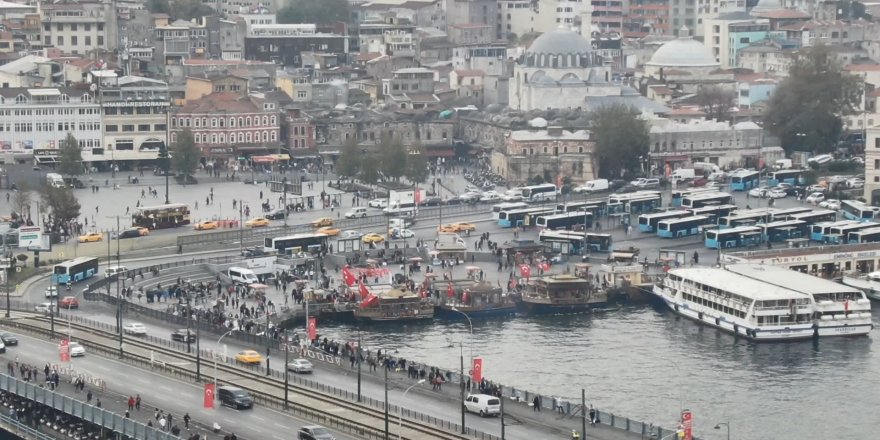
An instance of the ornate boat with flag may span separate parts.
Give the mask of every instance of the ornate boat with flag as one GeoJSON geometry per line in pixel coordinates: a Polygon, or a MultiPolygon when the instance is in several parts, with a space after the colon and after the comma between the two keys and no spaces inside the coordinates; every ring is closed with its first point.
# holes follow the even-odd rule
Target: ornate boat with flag
{"type": "Polygon", "coordinates": [[[517,307],[513,297],[504,293],[502,288],[485,281],[477,282],[469,280],[435,281],[431,287],[435,294],[435,314],[438,318],[450,320],[462,320],[466,319],[464,315],[472,319],[492,317],[512,316],[516,314],[517,307]]]}
{"type": "Polygon", "coordinates": [[[358,288],[361,300],[358,306],[354,311],[354,316],[357,320],[377,322],[429,320],[434,318],[434,307],[426,298],[401,286],[395,287],[388,285],[376,285],[368,287],[359,282],[358,288]]]}

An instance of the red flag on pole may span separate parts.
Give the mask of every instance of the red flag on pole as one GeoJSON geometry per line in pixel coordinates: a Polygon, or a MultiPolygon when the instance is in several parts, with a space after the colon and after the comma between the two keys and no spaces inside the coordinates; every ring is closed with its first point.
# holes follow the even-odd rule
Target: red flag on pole
{"type": "Polygon", "coordinates": [[[530,274],[531,270],[530,271],[530,266],[526,264],[524,264],[520,266],[521,277],[522,276],[526,278],[530,278],[530,274]]]}
{"type": "Polygon", "coordinates": [[[212,383],[207,383],[204,385],[203,406],[205,408],[214,408],[215,392],[214,388],[216,386],[212,383]]]}
{"type": "Polygon", "coordinates": [[[559,188],[561,189],[563,185],[563,176],[560,174],[557,175],[556,184],[557,188],[559,188]]]}
{"type": "Polygon", "coordinates": [[[308,337],[311,342],[317,338],[317,326],[316,317],[309,317],[308,320],[308,337]]]}
{"type": "Polygon", "coordinates": [[[692,440],[693,436],[692,432],[693,422],[693,413],[689,410],[685,409],[681,415],[681,423],[683,430],[683,434],[682,438],[685,440],[692,440]]]}
{"type": "Polygon", "coordinates": [[[67,339],[62,339],[60,347],[60,354],[61,362],[70,362],[70,357],[69,340],[67,339]]]}
{"type": "Polygon", "coordinates": [[[450,299],[451,298],[455,297],[455,291],[453,285],[450,283],[449,282],[447,289],[447,295],[450,299]]]}
{"type": "Polygon", "coordinates": [[[352,286],[356,282],[356,278],[352,272],[350,270],[348,266],[345,266],[342,271],[343,279],[343,280],[347,286],[352,286]]]}
{"type": "Polygon", "coordinates": [[[483,374],[483,362],[482,358],[475,358],[471,361],[473,362],[472,367],[472,382],[478,383],[482,380],[483,374]]]}

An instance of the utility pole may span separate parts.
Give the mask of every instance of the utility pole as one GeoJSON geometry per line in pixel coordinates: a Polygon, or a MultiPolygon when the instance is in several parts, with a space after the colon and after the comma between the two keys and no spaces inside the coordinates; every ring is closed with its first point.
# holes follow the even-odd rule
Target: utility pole
{"type": "Polygon", "coordinates": [[[504,395],[503,386],[500,386],[501,390],[500,407],[500,422],[501,434],[500,436],[501,440],[506,440],[505,433],[506,426],[505,421],[504,400],[504,395]]]}
{"type": "Polygon", "coordinates": [[[282,180],[283,196],[283,204],[282,209],[284,210],[283,215],[283,220],[284,226],[286,229],[287,225],[287,205],[286,201],[287,185],[288,179],[285,175],[282,180]]]}
{"type": "Polygon", "coordinates": [[[284,335],[285,360],[285,364],[284,368],[285,372],[284,377],[284,406],[285,410],[289,410],[289,371],[288,367],[289,361],[289,340],[286,329],[284,335]]]}
{"type": "Polygon", "coordinates": [[[191,303],[191,297],[187,291],[187,322],[186,332],[187,354],[191,353],[190,325],[192,312],[191,303]]]}
{"type": "Polygon", "coordinates": [[[357,402],[361,403],[362,396],[361,393],[361,357],[362,350],[360,330],[360,326],[358,323],[358,345],[356,354],[357,370],[357,402]]]}
{"type": "Polygon", "coordinates": [[[466,434],[465,416],[465,412],[466,408],[464,403],[465,401],[465,390],[464,373],[463,350],[463,344],[464,343],[460,342],[460,392],[461,426],[461,433],[466,434]]]}
{"type": "Polygon", "coordinates": [[[241,199],[239,202],[239,208],[240,220],[239,224],[240,240],[240,254],[244,253],[243,252],[243,202],[241,199]]]}
{"type": "MultiPolygon", "coordinates": [[[[270,376],[271,372],[270,367],[270,356],[271,338],[269,330],[270,322],[270,318],[268,305],[268,301],[264,296],[264,306],[266,317],[266,327],[264,331],[266,338],[266,376],[270,376]]],[[[286,364],[285,369],[286,371],[286,364]]]]}
{"type": "MultiPolygon", "coordinates": [[[[200,320],[201,310],[197,311],[196,324],[196,348],[197,352],[196,363],[196,381],[200,383],[200,368],[201,364],[200,359],[200,320]]],[[[190,334],[188,330],[186,336],[188,341],[190,338],[190,334]]]]}
{"type": "Polygon", "coordinates": [[[581,438],[586,440],[586,435],[587,411],[585,401],[585,390],[586,389],[582,388],[581,398],[582,422],[582,433],[581,438]]]}
{"type": "MultiPolygon", "coordinates": [[[[118,271],[115,275],[116,279],[117,301],[117,305],[119,324],[119,354],[120,358],[124,358],[123,347],[123,320],[122,299],[120,289],[120,274],[118,271]]],[[[120,218],[117,214],[116,218],[117,222],[117,227],[116,231],[117,237],[117,270],[120,266],[120,242],[121,238],[120,223],[120,218]]]]}
{"type": "Polygon", "coordinates": [[[388,389],[388,370],[387,366],[383,364],[382,366],[384,370],[384,440],[389,440],[389,412],[388,389]]]}
{"type": "MultiPolygon", "coordinates": [[[[169,204],[169,177],[168,175],[170,167],[169,166],[169,160],[170,156],[168,150],[167,144],[164,141],[160,146],[159,155],[160,163],[165,179],[165,204],[169,204]]],[[[170,127],[170,123],[166,126],[170,127]]]]}

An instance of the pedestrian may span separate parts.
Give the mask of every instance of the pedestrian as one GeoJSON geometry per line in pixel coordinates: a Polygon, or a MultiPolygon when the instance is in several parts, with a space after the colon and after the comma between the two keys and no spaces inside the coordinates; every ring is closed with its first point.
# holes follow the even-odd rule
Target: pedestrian
{"type": "Polygon", "coordinates": [[[90,405],[93,395],[91,390],[87,392],[87,403],[89,403],[90,405]]]}
{"type": "Polygon", "coordinates": [[[97,408],[101,408],[102,406],[102,402],[101,404],[100,398],[96,398],[96,403],[95,405],[97,408]]]}
{"type": "Polygon", "coordinates": [[[597,411],[593,408],[592,404],[589,411],[590,426],[595,426],[597,421],[597,411]]]}
{"type": "Polygon", "coordinates": [[[130,411],[134,409],[135,400],[133,396],[130,396],[128,399],[128,410],[130,411]]]}
{"type": "Polygon", "coordinates": [[[167,422],[165,418],[163,417],[162,416],[159,420],[159,424],[161,429],[164,430],[166,430],[165,429],[167,422]]]}
{"type": "Polygon", "coordinates": [[[141,398],[139,394],[136,395],[135,406],[136,410],[139,411],[141,406],[141,398]]]}
{"type": "Polygon", "coordinates": [[[183,418],[186,430],[187,429],[189,429],[189,423],[191,418],[190,417],[188,413],[185,413],[184,417],[183,418]]]}
{"type": "Polygon", "coordinates": [[[541,404],[539,396],[536,395],[533,400],[533,411],[540,412],[540,404],[541,404]]]}
{"type": "Polygon", "coordinates": [[[124,416],[126,419],[130,418],[130,411],[128,410],[126,410],[124,416]]]}

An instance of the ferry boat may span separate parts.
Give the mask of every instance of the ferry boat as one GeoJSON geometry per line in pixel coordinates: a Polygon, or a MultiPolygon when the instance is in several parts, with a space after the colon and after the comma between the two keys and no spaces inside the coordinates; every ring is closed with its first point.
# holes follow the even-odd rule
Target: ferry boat
{"type": "Polygon", "coordinates": [[[584,313],[593,308],[607,307],[607,298],[604,292],[593,291],[589,281],[572,275],[560,274],[537,278],[528,283],[522,290],[518,305],[521,310],[528,314],[561,314],[584,313]]]}
{"type": "Polygon", "coordinates": [[[441,282],[435,282],[435,290],[439,290],[438,300],[435,304],[435,316],[440,319],[453,320],[462,320],[466,319],[464,315],[471,319],[476,319],[492,317],[512,316],[516,314],[517,306],[512,296],[503,294],[503,290],[487,282],[475,282],[471,280],[447,283],[447,289],[452,286],[452,295],[444,294],[441,282]]]}
{"type": "Polygon", "coordinates": [[[426,299],[411,291],[398,288],[391,289],[374,295],[362,301],[354,311],[354,318],[363,321],[382,322],[431,320],[434,316],[434,307],[426,299]]]}
{"type": "Polygon", "coordinates": [[[846,276],[842,277],[842,282],[843,284],[863,291],[870,300],[880,301],[880,271],[875,271],[861,277],[854,277],[846,276]]]}

